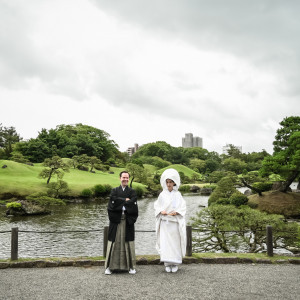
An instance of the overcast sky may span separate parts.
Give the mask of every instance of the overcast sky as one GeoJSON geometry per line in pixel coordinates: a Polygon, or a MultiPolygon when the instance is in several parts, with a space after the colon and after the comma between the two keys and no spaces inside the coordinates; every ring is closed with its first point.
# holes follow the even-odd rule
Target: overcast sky
{"type": "Polygon", "coordinates": [[[300,111],[300,1],[284,0],[209,0],[25,0],[0,0],[0,122],[5,127],[14,126],[23,139],[36,138],[42,128],[50,129],[62,124],[84,123],[106,131],[119,146],[120,151],[124,151],[135,143],[142,144],[158,141],[165,141],[173,146],[181,146],[182,137],[188,132],[203,138],[203,147],[211,151],[222,152],[222,146],[228,143],[243,147],[243,152],[260,151],[264,149],[272,153],[272,143],[281,120],[286,117],[299,115],[300,111]]]}

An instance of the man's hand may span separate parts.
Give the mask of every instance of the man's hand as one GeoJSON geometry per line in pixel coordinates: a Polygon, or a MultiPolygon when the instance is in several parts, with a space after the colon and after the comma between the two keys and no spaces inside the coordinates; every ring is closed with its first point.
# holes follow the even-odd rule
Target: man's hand
{"type": "Polygon", "coordinates": [[[163,215],[167,215],[167,212],[165,210],[160,213],[163,215]]]}
{"type": "Polygon", "coordinates": [[[126,198],[126,201],[129,201],[130,199],[131,198],[126,198]]]}
{"type": "Polygon", "coordinates": [[[172,211],[168,214],[172,216],[178,215],[177,214],[177,212],[173,211],[172,211]]]}

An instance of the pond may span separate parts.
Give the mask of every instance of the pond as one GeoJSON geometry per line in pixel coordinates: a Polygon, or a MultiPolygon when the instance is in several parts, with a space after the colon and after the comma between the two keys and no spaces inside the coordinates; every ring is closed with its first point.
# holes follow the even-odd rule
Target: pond
{"type": "MultiPolygon", "coordinates": [[[[1,233],[4,231],[9,231],[14,227],[18,227],[20,231],[34,231],[32,232],[19,232],[19,258],[26,258],[59,257],[101,256],[103,253],[103,227],[108,225],[108,220],[106,208],[108,204],[93,203],[75,204],[71,204],[64,206],[55,207],[51,215],[8,218],[4,217],[6,210],[4,206],[0,208],[0,259],[5,259],[10,258],[10,245],[11,233],[1,233]],[[90,231],[95,230],[91,232],[52,233],[55,231],[90,231]],[[47,231],[47,233],[36,233],[41,231],[47,231]]],[[[136,237],[135,239],[137,255],[150,254],[157,254],[155,247],[155,232],[138,232],[141,231],[155,231],[155,222],[153,204],[156,198],[145,198],[139,200],[139,216],[136,226],[136,237]]],[[[207,206],[208,196],[192,195],[184,195],[187,205],[187,210],[186,221],[195,216],[197,211],[207,206]]]]}

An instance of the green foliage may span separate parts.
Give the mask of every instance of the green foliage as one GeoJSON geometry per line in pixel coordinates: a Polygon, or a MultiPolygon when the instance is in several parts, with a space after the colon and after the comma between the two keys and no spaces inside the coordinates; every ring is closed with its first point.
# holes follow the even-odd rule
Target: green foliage
{"type": "Polygon", "coordinates": [[[222,198],[229,199],[233,193],[234,194],[236,191],[235,185],[236,183],[236,177],[230,176],[229,176],[222,178],[218,183],[218,185],[209,198],[208,203],[208,205],[210,205],[214,203],[218,200],[222,198]]]}
{"type": "Polygon", "coordinates": [[[22,208],[22,204],[19,202],[11,202],[6,204],[6,208],[10,209],[11,208],[15,210],[21,210],[22,208]]]}
{"type": "Polygon", "coordinates": [[[109,134],[102,130],[87,125],[79,124],[74,125],[59,125],[54,129],[47,130],[43,128],[36,139],[32,139],[26,142],[18,143],[18,149],[23,155],[27,157],[33,162],[41,162],[46,158],[57,155],[61,157],[65,157],[70,158],[76,155],[80,156],[80,155],[85,154],[90,157],[94,156],[103,161],[107,161],[110,157],[116,157],[119,152],[114,141],[109,139],[109,134]],[[55,145],[56,149],[53,148],[55,145]]]}
{"type": "Polygon", "coordinates": [[[139,186],[135,186],[137,187],[134,187],[134,189],[136,193],[138,198],[142,198],[142,197],[144,194],[144,189],[139,186]]]}
{"type": "Polygon", "coordinates": [[[47,186],[48,190],[47,192],[48,196],[55,198],[58,198],[64,196],[70,191],[68,187],[68,183],[62,180],[58,180],[57,182],[53,182],[48,184],[47,186]]]}
{"type": "Polygon", "coordinates": [[[225,171],[229,171],[233,172],[237,174],[241,174],[247,167],[247,165],[244,161],[240,160],[242,159],[234,158],[231,157],[226,159],[222,162],[222,166],[225,171]]]}
{"type": "Polygon", "coordinates": [[[210,251],[221,251],[225,252],[236,251],[241,248],[248,252],[256,253],[265,249],[266,237],[266,226],[271,225],[273,229],[273,244],[275,248],[296,245],[298,231],[297,224],[288,223],[284,222],[282,216],[276,215],[270,215],[250,208],[246,206],[242,206],[238,208],[232,205],[214,205],[198,212],[196,217],[192,218],[192,227],[200,229],[199,236],[193,237],[193,252],[210,251]]]}
{"type": "Polygon", "coordinates": [[[42,171],[39,175],[39,177],[43,178],[47,178],[47,183],[48,185],[53,175],[57,175],[57,177],[61,179],[65,173],[62,171],[69,172],[69,165],[63,162],[63,161],[60,157],[56,156],[51,157],[53,158],[48,158],[43,162],[43,166],[47,167],[46,169],[42,170],[42,171]]]}
{"type": "Polygon", "coordinates": [[[257,194],[256,190],[261,191],[259,192],[263,192],[270,191],[272,188],[273,183],[271,182],[255,182],[254,184],[253,182],[253,187],[256,189],[251,191],[255,194],[256,192],[257,194]]]}
{"type": "Polygon", "coordinates": [[[11,152],[11,158],[9,158],[13,161],[21,163],[28,163],[29,161],[28,159],[24,157],[22,153],[16,151],[12,151],[14,152],[11,152]]]}
{"type": "Polygon", "coordinates": [[[229,199],[230,203],[231,204],[237,207],[242,206],[240,205],[245,205],[248,201],[248,200],[247,196],[237,191],[237,192],[231,195],[229,199]]]}
{"type": "Polygon", "coordinates": [[[1,123],[0,124],[0,149],[4,150],[0,152],[1,156],[0,155],[0,159],[9,159],[13,150],[13,145],[18,142],[22,139],[16,131],[14,127],[3,127],[1,123]]]}
{"type": "Polygon", "coordinates": [[[96,185],[92,188],[93,192],[93,195],[96,197],[103,197],[109,195],[112,189],[112,187],[111,186],[107,184],[103,185],[102,184],[98,184],[96,185]]]}
{"type": "Polygon", "coordinates": [[[39,193],[34,193],[26,197],[26,200],[33,203],[43,207],[47,207],[53,205],[65,205],[65,202],[62,200],[47,196],[48,195],[42,192],[37,192],[39,193]]]}
{"type": "Polygon", "coordinates": [[[190,191],[190,186],[188,185],[182,185],[179,187],[179,191],[183,193],[191,192],[190,191]]]}
{"type": "Polygon", "coordinates": [[[87,189],[83,189],[80,195],[82,196],[80,197],[87,198],[91,198],[93,195],[93,191],[91,189],[85,188],[87,189]]]}
{"type": "Polygon", "coordinates": [[[273,173],[281,176],[285,181],[282,187],[281,191],[286,192],[291,183],[300,176],[300,117],[287,117],[279,124],[283,127],[277,130],[277,134],[273,143],[274,145],[274,152],[273,156],[266,157],[263,162],[263,165],[261,169],[262,176],[267,176],[273,173]]]}

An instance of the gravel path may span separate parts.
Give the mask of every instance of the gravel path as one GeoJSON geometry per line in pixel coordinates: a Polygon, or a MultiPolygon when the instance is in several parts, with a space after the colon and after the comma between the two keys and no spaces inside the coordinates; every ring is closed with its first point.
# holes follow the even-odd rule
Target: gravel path
{"type": "Polygon", "coordinates": [[[135,299],[219,299],[294,299],[300,299],[300,266],[291,264],[285,265],[255,264],[211,264],[192,264],[188,265],[181,265],[178,273],[165,273],[162,265],[138,265],[136,275],[130,275],[126,273],[117,273],[109,276],[104,274],[104,267],[69,267],[47,268],[35,268],[29,269],[23,268],[15,269],[11,268],[0,270],[0,299],[32,299],[61,299],[135,299]]]}

